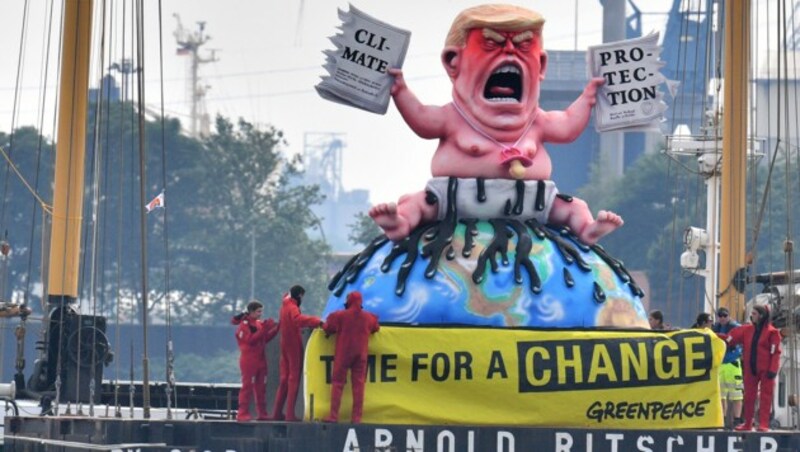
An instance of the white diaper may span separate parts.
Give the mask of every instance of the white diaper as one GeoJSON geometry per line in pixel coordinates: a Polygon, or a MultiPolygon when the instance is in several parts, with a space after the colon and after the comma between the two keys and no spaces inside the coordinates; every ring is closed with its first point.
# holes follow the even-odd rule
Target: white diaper
{"type": "MultiPolygon", "coordinates": [[[[549,180],[543,181],[531,180],[519,181],[507,179],[492,179],[484,180],[484,187],[485,201],[479,199],[478,180],[473,178],[466,179],[455,178],[457,185],[455,198],[457,217],[462,218],[491,219],[496,218],[511,218],[520,220],[535,219],[542,224],[546,223],[554,200],[558,192],[554,182],[549,180]],[[518,182],[522,185],[519,189],[518,182]]],[[[429,180],[426,186],[426,191],[435,195],[438,202],[438,219],[443,219],[447,211],[447,199],[448,177],[436,177],[429,180]]]]}

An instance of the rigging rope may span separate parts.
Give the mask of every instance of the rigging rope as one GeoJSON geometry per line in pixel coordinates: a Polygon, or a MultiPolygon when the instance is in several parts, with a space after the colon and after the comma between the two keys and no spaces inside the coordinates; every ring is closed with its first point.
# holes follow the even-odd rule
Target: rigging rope
{"type": "MultiPolygon", "coordinates": [[[[18,64],[15,84],[11,126],[9,141],[9,149],[13,150],[16,131],[17,116],[21,86],[21,77],[23,72],[25,48],[27,41],[27,30],[29,21],[28,17],[29,11],[29,2],[26,0],[23,9],[23,14],[22,25],[20,33],[20,41],[18,57],[18,64]]],[[[5,221],[5,214],[8,201],[9,163],[7,163],[4,177],[3,200],[2,209],[0,213],[0,227],[6,231],[6,235],[8,230],[5,221]]],[[[7,288],[5,283],[8,269],[8,256],[4,256],[2,274],[3,283],[0,287],[0,300],[5,299],[6,292],[7,288]]],[[[0,351],[0,375],[3,375],[5,357],[4,348],[0,351]]],[[[7,324],[7,320],[1,319],[0,326],[4,337],[7,324]]]]}
{"type": "Polygon", "coordinates": [[[139,220],[141,235],[141,265],[142,319],[143,339],[142,343],[143,351],[142,365],[143,369],[142,387],[143,391],[143,415],[147,420],[150,416],[149,368],[148,345],[148,332],[149,296],[147,262],[147,225],[143,205],[146,199],[146,188],[147,184],[146,171],[145,126],[145,90],[144,75],[145,71],[144,44],[144,12],[142,0],[137,0],[137,15],[136,19],[137,29],[137,59],[140,69],[137,80],[137,90],[139,149],[139,196],[141,201],[139,208],[139,220]]]}
{"type": "MultiPolygon", "coordinates": [[[[795,293],[794,274],[793,234],[793,220],[791,180],[791,144],[785,148],[784,176],[786,206],[786,237],[784,243],[785,268],[788,276],[787,281],[788,326],[789,354],[789,387],[792,394],[797,394],[800,389],[797,372],[798,367],[797,356],[798,339],[796,333],[794,315],[797,302],[795,293]]],[[[786,17],[786,4],[784,0],[783,5],[783,20],[779,21],[783,25],[784,35],[783,46],[784,81],[787,93],[789,90],[788,51],[786,47],[788,43],[788,35],[786,31],[788,24],[786,17]]],[[[790,126],[790,110],[789,95],[784,97],[786,142],[790,143],[791,139],[790,126]]],[[[794,89],[795,101],[794,105],[795,121],[797,121],[797,89],[794,89]]],[[[793,75],[797,74],[796,60],[793,51],[793,75]]],[[[794,405],[792,411],[797,421],[798,407],[794,405]]],[[[794,31],[794,14],[792,14],[792,22],[794,31]]],[[[795,128],[795,133],[800,129],[795,128]]]]}
{"type": "MultiPolygon", "coordinates": [[[[167,416],[171,418],[172,395],[175,394],[175,405],[177,409],[177,394],[174,390],[175,383],[172,332],[171,304],[170,285],[170,269],[168,208],[166,202],[163,206],[164,238],[165,266],[164,292],[167,338],[165,354],[166,366],[166,384],[167,416]]],[[[162,192],[167,200],[166,155],[164,95],[163,38],[162,1],[159,0],[158,7],[159,35],[159,64],[161,89],[160,93],[161,115],[160,122],[161,144],[161,178],[162,192]]]]}
{"type": "MultiPolygon", "coordinates": [[[[11,159],[9,155],[1,145],[0,147],[0,153],[7,163],[7,167],[13,171],[38,203],[44,212],[50,215],[53,215],[52,206],[46,203],[37,192],[28,182],[11,159]]],[[[38,173],[37,175],[37,182],[38,180],[38,173]]]]}
{"type": "MultiPolygon", "coordinates": [[[[117,217],[118,221],[117,240],[116,279],[116,292],[115,315],[116,335],[115,340],[116,356],[120,356],[121,342],[120,338],[122,293],[122,265],[123,251],[122,240],[123,234],[121,230],[124,218],[123,211],[124,198],[123,192],[125,144],[124,135],[122,131],[124,127],[125,111],[124,107],[127,100],[127,85],[123,74],[123,88],[121,100],[119,104],[119,150],[118,165],[119,169],[118,182],[118,208],[117,217]]],[[[122,415],[119,400],[120,359],[117,359],[115,365],[114,388],[115,417],[120,418],[122,415]]],[[[126,8],[124,2],[122,8],[121,56],[123,63],[125,60],[125,42],[126,8]]],[[[112,1],[112,9],[114,4],[112,1]]]]}
{"type": "MultiPolygon", "coordinates": [[[[130,134],[129,138],[130,152],[128,187],[129,202],[128,209],[130,216],[129,224],[133,224],[137,205],[142,204],[144,200],[136,201],[135,180],[135,164],[136,134],[132,132],[136,130],[136,117],[133,109],[128,109],[130,113],[130,134]]],[[[130,12],[130,25],[129,29],[130,37],[130,59],[132,66],[132,74],[138,74],[141,69],[133,58],[136,52],[136,36],[134,10],[135,5],[131,1],[130,12]]],[[[134,418],[134,407],[135,385],[134,381],[135,371],[133,357],[134,344],[131,338],[130,345],[131,354],[130,358],[129,381],[129,417],[134,418]]],[[[131,314],[129,318],[129,323],[132,332],[135,319],[136,305],[139,301],[140,294],[131,289],[129,298],[131,314]]],[[[129,243],[135,243],[135,228],[128,227],[129,243]]],[[[133,88],[127,101],[133,104],[133,88]]],[[[128,80],[133,84],[134,75],[130,75],[128,80]]],[[[133,270],[144,271],[133,264],[133,270]]],[[[131,273],[131,278],[135,277],[131,273]]]]}
{"type": "MultiPolygon", "coordinates": [[[[45,55],[44,64],[41,72],[42,88],[38,127],[39,135],[37,142],[37,151],[34,182],[32,190],[23,178],[23,184],[34,193],[38,193],[41,169],[42,154],[44,138],[44,123],[48,81],[54,9],[52,3],[45,5],[45,15],[49,8],[49,16],[45,33],[46,37],[43,51],[45,55]]],[[[44,204],[42,198],[34,196],[31,206],[31,222],[28,252],[28,257],[23,304],[28,305],[28,298],[31,291],[33,259],[34,253],[34,239],[37,221],[36,201],[40,205],[45,213],[52,215],[52,210],[48,211],[45,207],[52,208],[44,204]]],[[[42,313],[46,313],[46,305],[45,300],[47,292],[45,283],[45,289],[40,300],[42,313]]],[[[40,275],[44,276],[44,268],[46,260],[42,259],[40,271],[40,275]]],[[[46,229],[45,215],[42,215],[42,230],[46,229]]],[[[55,130],[56,114],[53,110],[53,130],[55,130]]],[[[42,250],[44,250],[44,243],[42,243],[42,250]]],[[[41,239],[45,238],[44,232],[41,239]]]]}
{"type": "MultiPolygon", "coordinates": [[[[98,335],[97,298],[97,288],[96,283],[99,224],[98,226],[99,206],[101,201],[100,184],[101,172],[100,172],[102,152],[100,137],[100,128],[103,117],[103,101],[106,94],[106,88],[102,81],[105,68],[106,32],[106,2],[103,1],[100,13],[102,20],[100,35],[101,37],[99,57],[99,77],[101,83],[97,101],[95,105],[95,112],[93,148],[94,156],[91,167],[93,172],[92,176],[92,245],[89,295],[91,300],[92,324],[91,337],[90,380],[89,385],[90,415],[94,415],[95,387],[103,382],[95,382],[95,370],[98,359],[98,342],[103,338],[98,335]]],[[[78,366],[82,365],[80,354],[81,350],[82,333],[79,326],[78,333],[78,366]]],[[[80,383],[80,371],[79,376],[75,382],[80,383]]]]}
{"type": "MultiPolygon", "coordinates": [[[[12,152],[14,148],[14,141],[17,117],[17,113],[19,108],[19,96],[21,88],[21,80],[24,64],[24,58],[27,39],[27,34],[29,6],[28,0],[26,0],[24,5],[22,27],[20,34],[20,40],[17,71],[15,83],[14,98],[12,108],[12,117],[10,134],[9,139],[9,148],[12,152]]],[[[3,198],[4,202],[0,211],[0,227],[6,228],[5,218],[8,195],[9,167],[7,162],[4,178],[3,198]]]]}

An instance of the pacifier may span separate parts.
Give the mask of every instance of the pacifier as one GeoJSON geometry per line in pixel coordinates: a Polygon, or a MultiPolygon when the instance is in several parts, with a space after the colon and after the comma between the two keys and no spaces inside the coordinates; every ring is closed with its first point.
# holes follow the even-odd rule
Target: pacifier
{"type": "Polygon", "coordinates": [[[500,152],[501,160],[501,164],[509,164],[509,174],[514,179],[522,179],[524,176],[525,168],[532,165],[532,159],[524,154],[518,149],[514,147],[509,148],[505,148],[500,152]]]}

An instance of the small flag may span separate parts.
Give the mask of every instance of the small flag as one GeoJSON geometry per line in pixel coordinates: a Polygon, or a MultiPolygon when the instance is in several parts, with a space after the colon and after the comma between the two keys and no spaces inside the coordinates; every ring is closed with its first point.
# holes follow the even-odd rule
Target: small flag
{"type": "Polygon", "coordinates": [[[191,51],[188,47],[178,47],[176,50],[176,55],[182,56],[187,55],[188,55],[192,52],[191,51]]]}
{"type": "Polygon", "coordinates": [[[164,208],[165,206],[164,192],[159,193],[155,198],[145,205],[145,208],[148,213],[157,208],[164,208]]]}

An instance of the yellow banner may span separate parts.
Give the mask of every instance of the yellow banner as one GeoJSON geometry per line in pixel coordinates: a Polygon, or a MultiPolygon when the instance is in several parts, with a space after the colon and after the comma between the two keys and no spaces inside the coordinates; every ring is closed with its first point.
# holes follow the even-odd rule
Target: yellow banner
{"type": "MultiPolygon", "coordinates": [[[[582,427],[647,429],[652,428],[714,428],[722,425],[718,371],[726,346],[709,330],[688,330],[660,333],[648,331],[544,330],[467,327],[430,327],[386,326],[371,337],[363,422],[395,424],[443,424],[582,427]]],[[[335,336],[328,338],[320,331],[315,331],[307,344],[305,364],[306,418],[320,419],[329,413],[331,376],[335,336]]],[[[341,421],[349,421],[352,401],[349,382],[345,389],[340,414],[341,421]]]]}

